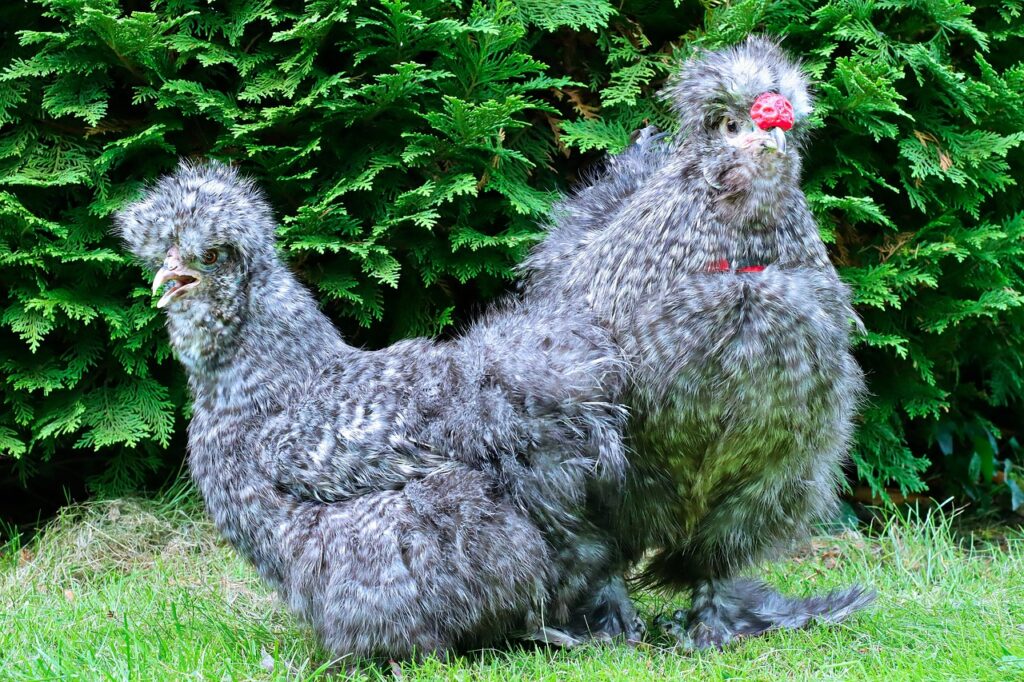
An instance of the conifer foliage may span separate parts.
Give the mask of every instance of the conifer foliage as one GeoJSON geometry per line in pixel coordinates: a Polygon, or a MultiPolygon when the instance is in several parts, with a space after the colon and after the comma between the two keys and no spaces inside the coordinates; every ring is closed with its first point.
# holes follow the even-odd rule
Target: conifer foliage
{"type": "Polygon", "coordinates": [[[100,486],[128,486],[161,460],[187,409],[184,389],[141,271],[126,259],[109,233],[110,214],[184,154],[234,160],[266,187],[280,215],[283,253],[349,333],[366,342],[441,331],[507,282],[557,191],[570,185],[582,165],[624,146],[637,126],[670,123],[654,93],[678,60],[697,46],[718,47],[754,31],[782,36],[818,81],[815,137],[806,166],[806,192],[843,275],[853,285],[868,331],[858,350],[873,392],[858,432],[857,474],[877,490],[891,484],[921,490],[929,462],[967,494],[1024,503],[1015,435],[1024,396],[1024,202],[1014,178],[1024,177],[1024,21],[1020,2],[844,0],[611,1],[291,0],[33,0],[0,5],[0,464],[30,482],[34,466],[59,452],[80,451],[105,464],[100,486]]]}
{"type": "MultiPolygon", "coordinates": [[[[449,324],[460,283],[487,288],[508,277],[553,197],[554,175],[546,166],[554,145],[551,127],[531,125],[555,110],[545,100],[568,83],[530,55],[520,8],[512,3],[462,5],[438,0],[362,2],[332,0],[307,2],[168,0],[148,4],[95,0],[38,0],[26,6],[5,4],[0,22],[6,29],[0,76],[0,325],[0,363],[5,371],[0,412],[0,450],[28,475],[34,462],[60,449],[85,448],[111,463],[101,484],[126,485],[156,462],[181,416],[185,395],[144,279],[109,235],[110,214],[139,191],[141,183],[173,168],[180,154],[233,159],[268,188],[282,215],[282,249],[336,317],[363,326],[386,326],[390,336],[437,332],[449,324]]],[[[611,7],[600,2],[603,14],[587,15],[564,8],[549,18],[549,27],[602,23],[611,7]]]]}

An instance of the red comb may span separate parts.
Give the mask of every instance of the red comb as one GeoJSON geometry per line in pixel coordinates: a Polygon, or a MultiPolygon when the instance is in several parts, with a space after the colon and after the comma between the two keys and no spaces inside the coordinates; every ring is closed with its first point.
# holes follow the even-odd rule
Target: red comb
{"type": "Polygon", "coordinates": [[[763,130],[767,130],[778,127],[785,131],[791,130],[794,122],[794,111],[790,102],[781,94],[769,92],[764,92],[756,98],[750,110],[753,121],[763,130]]]}

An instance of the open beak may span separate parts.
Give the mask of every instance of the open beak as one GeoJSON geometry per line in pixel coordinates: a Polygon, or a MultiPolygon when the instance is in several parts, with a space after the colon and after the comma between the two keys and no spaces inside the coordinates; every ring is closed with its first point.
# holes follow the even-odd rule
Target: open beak
{"type": "Polygon", "coordinates": [[[172,247],[168,252],[163,265],[154,278],[152,285],[152,291],[155,295],[161,287],[165,287],[164,292],[156,304],[157,308],[162,308],[169,304],[172,300],[181,296],[200,283],[200,273],[182,264],[177,247],[172,247]]]}

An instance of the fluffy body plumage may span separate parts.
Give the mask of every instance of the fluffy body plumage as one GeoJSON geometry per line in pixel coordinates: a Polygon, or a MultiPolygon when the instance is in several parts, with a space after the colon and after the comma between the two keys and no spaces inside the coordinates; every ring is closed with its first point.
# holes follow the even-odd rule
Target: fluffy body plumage
{"type": "MultiPolygon", "coordinates": [[[[615,500],[624,472],[624,411],[612,403],[624,384],[623,362],[607,331],[570,304],[500,305],[453,341],[409,340],[375,352],[351,348],[275,254],[272,212],[254,186],[226,165],[184,165],[117,216],[117,226],[131,252],[155,268],[164,266],[156,282],[172,281],[166,307],[170,339],[188,374],[195,405],[189,432],[189,466],[217,528],[336,654],[404,656],[482,645],[510,635],[555,632],[544,627],[601,628],[589,610],[607,591],[624,599],[622,581],[615,577],[615,544],[583,516],[592,500],[615,500]]],[[[628,603],[615,616],[631,618],[628,603]]]]}
{"type": "Polygon", "coordinates": [[[799,627],[813,618],[838,619],[871,599],[856,589],[817,600],[787,600],[759,584],[736,578],[737,571],[775,555],[835,509],[839,474],[852,432],[852,419],[862,388],[861,373],[849,349],[849,330],[856,318],[849,292],[830,263],[799,184],[801,148],[811,104],[803,74],[771,41],[754,38],[737,47],[695,57],[666,92],[683,124],[677,140],[662,140],[648,129],[589,186],[557,207],[551,233],[526,262],[531,295],[540,299],[586,300],[613,331],[633,369],[629,394],[633,455],[623,509],[611,522],[622,542],[632,542],[633,556],[657,550],[642,579],[650,584],[694,589],[694,603],[682,629],[690,643],[701,648],[776,627],[799,627]],[[793,106],[796,121],[791,133],[759,130],[749,114],[753,101],[763,92],[781,93],[793,106]]]}

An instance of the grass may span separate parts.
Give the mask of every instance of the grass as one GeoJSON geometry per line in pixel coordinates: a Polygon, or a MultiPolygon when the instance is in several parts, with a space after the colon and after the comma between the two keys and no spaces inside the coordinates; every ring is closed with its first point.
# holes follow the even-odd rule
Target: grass
{"type": "MultiPolygon", "coordinates": [[[[258,581],[253,572],[218,539],[193,498],[181,495],[157,500],[114,500],[68,509],[29,546],[8,546],[0,557],[0,678],[7,680],[198,680],[328,679],[331,660],[258,581]]],[[[1024,538],[1018,533],[998,534],[979,544],[955,540],[948,514],[889,521],[869,537],[853,534],[811,542],[788,562],[765,567],[770,581],[792,594],[807,594],[858,582],[875,587],[881,595],[875,607],[840,626],[776,633],[740,643],[724,651],[685,654],[654,644],[637,647],[598,645],[572,650],[516,649],[381,668],[362,666],[352,675],[372,679],[435,680],[655,680],[659,679],[764,680],[1024,680],[1024,538]]],[[[651,595],[640,595],[646,616],[678,606],[651,595]]]]}

